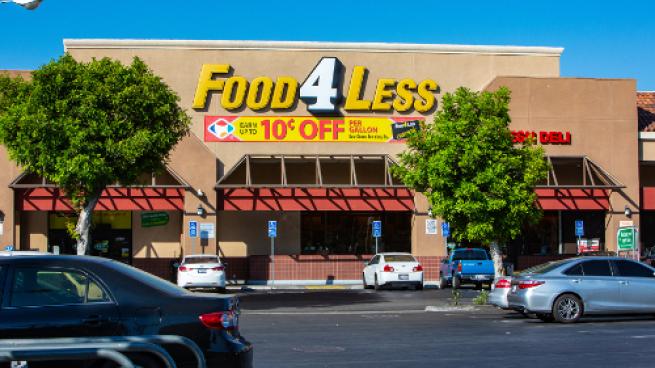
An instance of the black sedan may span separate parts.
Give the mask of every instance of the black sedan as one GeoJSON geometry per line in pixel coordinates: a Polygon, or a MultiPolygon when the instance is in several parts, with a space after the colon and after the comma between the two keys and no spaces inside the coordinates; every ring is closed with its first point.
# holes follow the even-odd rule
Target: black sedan
{"type": "MultiPolygon", "coordinates": [[[[204,351],[208,367],[252,367],[253,352],[251,344],[240,335],[238,327],[239,307],[237,297],[212,294],[191,293],[169,282],[125,264],[100,257],[39,255],[33,256],[0,257],[0,335],[3,339],[24,338],[161,335],[177,335],[190,338],[204,351]]],[[[192,356],[184,356],[184,351],[170,350],[179,367],[195,363],[192,356]]],[[[148,364],[148,357],[141,357],[142,366],[157,366],[155,362],[148,364]]],[[[87,362],[88,367],[99,362],[87,362]]]]}

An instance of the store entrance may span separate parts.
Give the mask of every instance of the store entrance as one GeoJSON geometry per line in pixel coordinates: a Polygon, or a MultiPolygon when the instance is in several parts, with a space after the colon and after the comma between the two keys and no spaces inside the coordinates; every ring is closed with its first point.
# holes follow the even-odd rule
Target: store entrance
{"type": "MultiPolygon", "coordinates": [[[[132,264],[132,220],[130,211],[100,211],[94,213],[90,237],[90,255],[105,257],[120,261],[128,264],[132,264]]],[[[67,227],[77,222],[77,218],[73,213],[51,212],[49,215],[48,252],[63,254],[76,254],[76,242],[70,235],[67,227]]]]}

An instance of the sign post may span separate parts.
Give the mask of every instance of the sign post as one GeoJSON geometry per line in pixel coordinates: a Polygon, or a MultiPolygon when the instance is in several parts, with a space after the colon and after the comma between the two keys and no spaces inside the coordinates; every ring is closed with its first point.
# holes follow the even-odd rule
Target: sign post
{"type": "Polygon", "coordinates": [[[442,234],[444,238],[444,242],[446,246],[446,255],[450,254],[449,253],[449,249],[447,239],[450,235],[450,228],[449,223],[444,221],[443,223],[442,221],[442,234]]]}
{"type": "Polygon", "coordinates": [[[375,239],[375,252],[377,255],[378,251],[378,241],[381,236],[382,232],[382,228],[381,221],[373,221],[372,224],[372,235],[375,239]]]}
{"type": "MultiPolygon", "coordinates": [[[[582,243],[581,238],[583,235],[584,237],[584,224],[583,220],[576,220],[575,223],[575,234],[577,238],[577,245],[578,253],[583,253],[580,251],[582,243]]],[[[587,247],[583,248],[585,252],[587,247]]]]}
{"type": "Polygon", "coordinates": [[[198,225],[197,221],[189,221],[189,236],[191,239],[191,253],[194,254],[195,242],[195,238],[197,238],[198,234],[198,225]]]}
{"type": "Polygon", "coordinates": [[[271,220],[268,223],[268,236],[271,241],[271,287],[273,288],[275,284],[275,239],[277,235],[277,221],[271,220]]]}

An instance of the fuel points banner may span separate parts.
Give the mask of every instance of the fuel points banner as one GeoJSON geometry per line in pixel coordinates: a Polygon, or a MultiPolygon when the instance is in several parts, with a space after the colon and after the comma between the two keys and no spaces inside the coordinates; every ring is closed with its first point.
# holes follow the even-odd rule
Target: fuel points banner
{"type": "Polygon", "coordinates": [[[322,117],[260,116],[205,116],[205,122],[204,138],[205,142],[366,142],[375,143],[398,142],[403,140],[402,134],[413,129],[418,130],[425,118],[421,117],[350,117],[328,118],[322,117]]]}

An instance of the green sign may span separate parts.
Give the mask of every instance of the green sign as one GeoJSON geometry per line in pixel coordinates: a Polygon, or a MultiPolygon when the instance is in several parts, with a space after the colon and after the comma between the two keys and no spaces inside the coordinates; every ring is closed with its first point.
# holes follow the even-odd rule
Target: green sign
{"type": "Polygon", "coordinates": [[[617,240],[618,250],[631,250],[635,249],[636,245],[635,236],[635,229],[632,227],[627,227],[625,228],[619,228],[617,235],[617,240]]]}
{"type": "Polygon", "coordinates": [[[169,223],[169,216],[167,212],[145,212],[141,214],[141,227],[148,227],[163,226],[169,223]]]}

